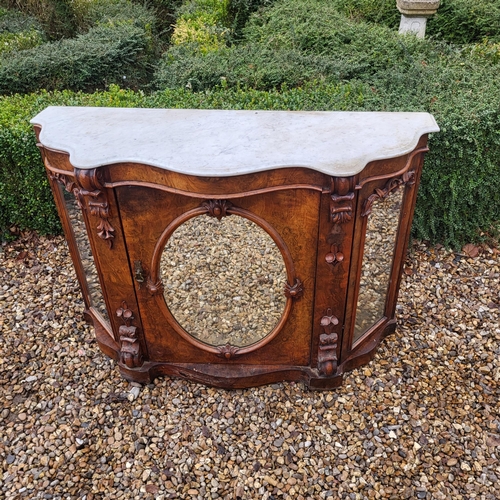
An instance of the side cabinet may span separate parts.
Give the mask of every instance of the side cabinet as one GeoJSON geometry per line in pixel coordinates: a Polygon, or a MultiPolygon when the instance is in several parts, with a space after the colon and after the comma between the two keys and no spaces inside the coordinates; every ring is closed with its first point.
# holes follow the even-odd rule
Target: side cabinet
{"type": "Polygon", "coordinates": [[[83,294],[87,319],[95,326],[97,340],[103,352],[115,359],[124,378],[144,383],[159,375],[173,375],[225,388],[240,388],[287,380],[302,380],[311,388],[326,389],[340,385],[344,373],[371,360],[382,337],[395,330],[396,301],[427,140],[427,133],[439,130],[431,116],[423,113],[268,113],[264,113],[256,132],[246,124],[256,118],[249,112],[154,110],[112,110],[85,108],[49,108],[33,120],[42,155],[83,294]],[[363,117],[380,118],[382,126],[366,139],[370,145],[392,126],[406,127],[397,140],[378,146],[371,155],[364,146],[356,155],[358,129],[352,132],[352,144],[344,136],[340,147],[332,138],[335,131],[342,136],[352,114],[358,124],[363,117]],[[172,119],[176,128],[200,127],[200,121],[232,123],[229,144],[215,135],[205,151],[198,152],[196,140],[184,130],[179,139],[172,131],[172,119]],[[120,131],[124,121],[142,121],[143,131],[125,146],[107,129],[95,131],[95,124],[105,119],[120,131]],[[84,141],[86,126],[98,141],[105,134],[113,135],[94,151],[84,141]],[[297,121],[298,134],[278,134],[279,126],[290,128],[297,121]],[[315,160],[303,166],[308,154],[315,160]],[[224,158],[230,144],[231,158],[224,158]],[[304,134],[303,145],[295,144],[304,134]],[[323,129],[332,122],[333,131],[323,129]]]}

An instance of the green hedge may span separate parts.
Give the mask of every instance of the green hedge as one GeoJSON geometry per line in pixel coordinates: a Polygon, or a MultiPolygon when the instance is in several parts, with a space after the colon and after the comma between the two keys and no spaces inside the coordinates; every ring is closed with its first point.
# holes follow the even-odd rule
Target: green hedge
{"type": "Polygon", "coordinates": [[[428,21],[427,32],[428,36],[439,38],[450,42],[462,44],[480,42],[486,38],[493,41],[500,42],[500,2],[497,0],[441,0],[440,6],[436,14],[428,21]]]}
{"type": "Polygon", "coordinates": [[[15,9],[38,19],[49,39],[53,40],[68,37],[74,36],[76,29],[75,4],[82,2],[88,2],[88,0],[0,0],[0,5],[11,9],[15,9]]]}
{"type": "Polygon", "coordinates": [[[441,59],[454,50],[443,44],[439,46],[412,36],[402,37],[394,30],[375,24],[355,21],[338,12],[334,2],[327,0],[295,0],[276,2],[273,7],[257,12],[250,20],[245,29],[242,42],[234,46],[205,54],[188,47],[173,47],[164,55],[156,73],[154,83],[158,89],[188,86],[197,90],[203,90],[220,84],[222,78],[230,85],[250,86],[257,89],[268,90],[282,85],[295,86],[312,79],[335,82],[354,79],[368,79],[381,70],[392,68],[396,71],[402,71],[423,58],[429,63],[441,59]]]}
{"type": "Polygon", "coordinates": [[[48,43],[35,48],[16,53],[10,53],[0,59],[0,94],[27,93],[43,88],[49,90],[55,89],[94,90],[114,82],[122,81],[126,78],[133,84],[147,75],[148,63],[147,53],[150,41],[144,29],[129,25],[120,25],[114,27],[100,26],[93,29],[86,34],[73,39],[48,43]]]}
{"type": "MultiPolygon", "coordinates": [[[[381,87],[375,87],[359,82],[330,85],[312,83],[302,88],[266,92],[255,90],[227,89],[221,88],[197,93],[184,89],[168,90],[150,95],[112,87],[110,91],[87,94],[67,92],[42,93],[0,98],[0,224],[4,237],[9,235],[9,226],[15,225],[22,229],[35,229],[43,233],[55,233],[59,227],[51,196],[48,189],[29,119],[48,105],[65,105],[182,108],[317,110],[421,110],[422,106],[417,96],[398,99],[398,93],[403,89],[416,84],[424,74],[393,79],[389,87],[387,81],[380,80],[381,87]]],[[[449,89],[450,94],[427,103],[442,129],[441,133],[432,135],[419,194],[413,232],[416,237],[457,247],[466,242],[480,240],[482,231],[491,233],[499,230],[500,218],[500,91],[496,95],[496,107],[484,106],[481,102],[466,100],[464,85],[472,89],[485,76],[479,74],[465,82],[457,83],[449,89]],[[459,86],[463,94],[457,98],[456,90],[459,86]]]]}
{"type": "Polygon", "coordinates": [[[47,90],[64,89],[93,91],[113,83],[134,86],[147,81],[151,72],[151,58],[154,48],[152,25],[154,18],[148,10],[127,1],[111,2],[96,7],[86,21],[95,25],[89,31],[74,38],[47,43],[28,50],[10,52],[0,57],[0,94],[26,93],[36,91],[42,88],[47,90]]]}

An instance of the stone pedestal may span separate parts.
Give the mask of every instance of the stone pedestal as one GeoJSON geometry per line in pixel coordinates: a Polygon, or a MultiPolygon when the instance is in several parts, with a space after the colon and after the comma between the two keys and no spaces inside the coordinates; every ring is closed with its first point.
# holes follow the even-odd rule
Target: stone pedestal
{"type": "Polygon", "coordinates": [[[440,4],[440,0],[397,0],[397,9],[402,13],[399,33],[403,34],[408,33],[414,33],[417,37],[424,38],[425,34],[427,18],[428,18],[435,14],[440,4]]]}

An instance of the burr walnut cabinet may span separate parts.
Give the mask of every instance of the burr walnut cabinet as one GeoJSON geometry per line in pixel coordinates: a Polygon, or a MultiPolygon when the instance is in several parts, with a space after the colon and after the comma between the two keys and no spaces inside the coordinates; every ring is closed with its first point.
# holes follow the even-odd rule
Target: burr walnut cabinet
{"type": "Polygon", "coordinates": [[[303,380],[310,388],[325,389],[340,385],[344,373],[371,360],[381,339],[395,329],[396,302],[428,134],[439,130],[431,114],[422,113],[290,112],[49,107],[32,120],[85,302],[85,315],[93,323],[100,350],[115,360],[124,378],[144,383],[159,375],[177,376],[225,388],[247,387],[285,380],[303,380]]]}

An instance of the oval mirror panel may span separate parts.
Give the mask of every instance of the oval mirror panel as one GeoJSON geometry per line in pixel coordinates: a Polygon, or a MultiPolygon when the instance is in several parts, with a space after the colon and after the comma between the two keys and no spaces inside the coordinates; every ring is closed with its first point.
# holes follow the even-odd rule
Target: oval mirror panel
{"type": "Polygon", "coordinates": [[[285,309],[286,300],[284,289],[287,278],[285,263],[278,247],[270,235],[255,223],[241,216],[231,215],[220,220],[206,215],[200,215],[189,220],[178,227],[169,239],[163,251],[160,264],[160,276],[164,286],[164,297],[171,314],[186,332],[198,340],[211,346],[230,345],[240,347],[252,345],[270,334],[278,323],[285,309]]]}

